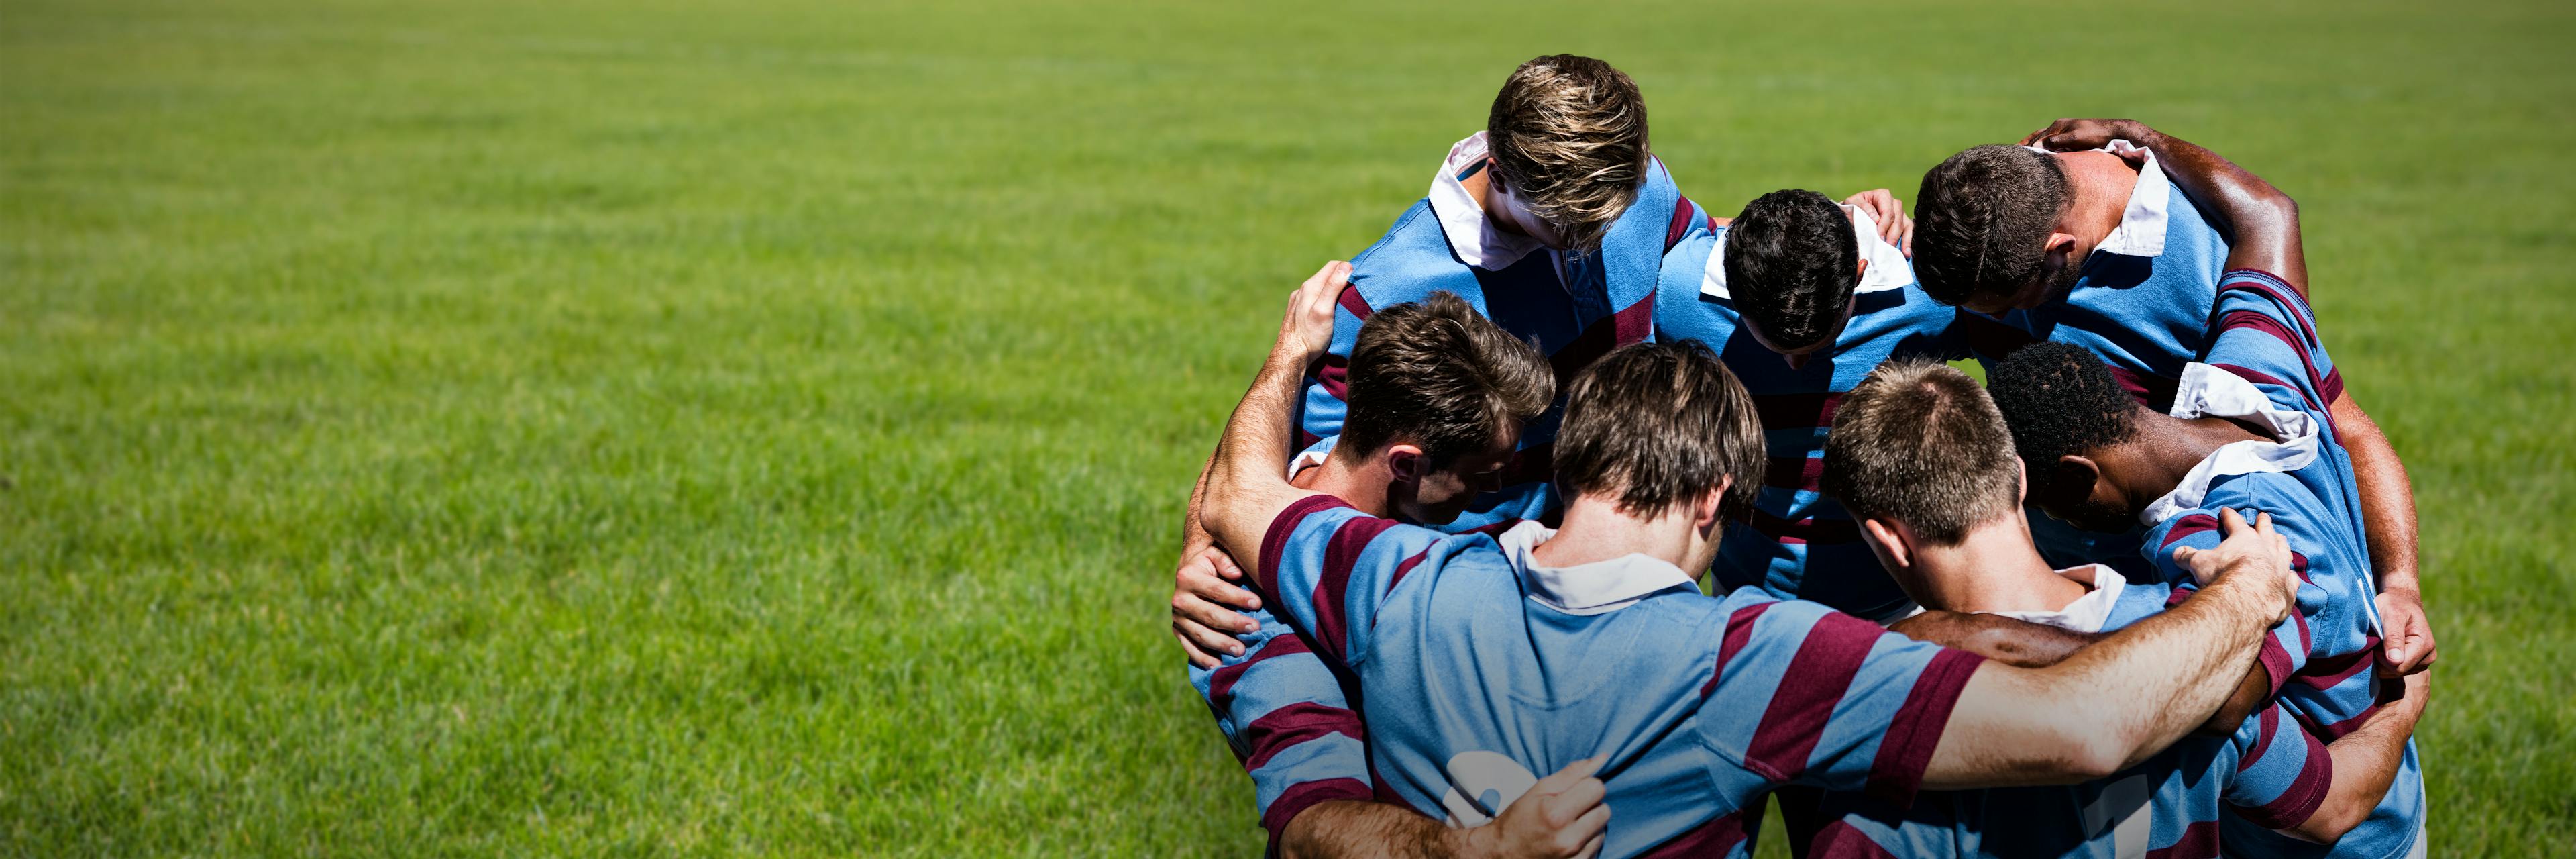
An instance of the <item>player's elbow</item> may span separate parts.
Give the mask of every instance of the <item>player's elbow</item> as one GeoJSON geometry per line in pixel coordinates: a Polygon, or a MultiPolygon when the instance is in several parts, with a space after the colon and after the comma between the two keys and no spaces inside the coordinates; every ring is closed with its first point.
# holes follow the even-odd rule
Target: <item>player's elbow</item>
{"type": "Polygon", "coordinates": [[[2279,830],[2284,834],[2306,841],[2322,844],[2332,844],[2366,820],[2375,808],[2375,802],[2356,796],[2330,796],[2308,818],[2297,825],[2279,830]]]}

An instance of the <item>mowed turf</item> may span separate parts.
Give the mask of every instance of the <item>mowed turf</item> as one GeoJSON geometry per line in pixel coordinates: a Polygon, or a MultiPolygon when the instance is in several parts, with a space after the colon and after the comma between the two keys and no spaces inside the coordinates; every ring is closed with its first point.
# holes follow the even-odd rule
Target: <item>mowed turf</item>
{"type": "Polygon", "coordinates": [[[2348,384],[2408,459],[2422,504],[2427,586],[2444,653],[2421,743],[2437,854],[2564,855],[2576,837],[2576,565],[2570,447],[2576,207],[2565,148],[2576,127],[2567,4],[2027,4],[1960,11],[1897,3],[1823,8],[1138,4],[548,3],[9,3],[0,25],[0,855],[1258,854],[1249,787],[1184,680],[1163,607],[1185,488],[1266,347],[1285,292],[1323,260],[1358,253],[1409,203],[1518,60],[1559,50],[1604,56],[1636,76],[1652,104],[1653,143],[1692,197],[1723,213],[1775,187],[1911,189],[1940,157],[2066,115],[2134,115],[2235,157],[2301,199],[2322,322],[2348,384]]]}

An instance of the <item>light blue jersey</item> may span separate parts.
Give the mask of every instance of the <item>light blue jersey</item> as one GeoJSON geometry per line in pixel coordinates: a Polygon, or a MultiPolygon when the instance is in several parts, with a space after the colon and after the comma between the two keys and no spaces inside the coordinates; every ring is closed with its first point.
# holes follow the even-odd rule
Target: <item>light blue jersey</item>
{"type": "Polygon", "coordinates": [[[1598,754],[1612,814],[1601,855],[1747,856],[1766,793],[1787,783],[1863,792],[1900,807],[1911,802],[1958,696],[1982,659],[1886,632],[1877,625],[1806,602],[1780,601],[1749,587],[1722,598],[1703,596],[1680,569],[1641,556],[1565,569],[1539,568],[1527,552],[1549,532],[1528,522],[1501,536],[1452,535],[1362,515],[1328,496],[1308,496],[1283,511],[1268,530],[1255,576],[1277,610],[1314,643],[1319,656],[1358,677],[1380,797],[1431,816],[1473,825],[1498,813],[1541,775],[1598,754]]]}

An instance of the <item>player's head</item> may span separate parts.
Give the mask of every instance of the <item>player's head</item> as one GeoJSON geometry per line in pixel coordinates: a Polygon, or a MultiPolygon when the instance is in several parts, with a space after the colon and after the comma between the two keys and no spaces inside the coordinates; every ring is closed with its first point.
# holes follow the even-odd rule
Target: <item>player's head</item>
{"type": "Polygon", "coordinates": [[[1987,313],[2035,307],[2061,296],[2078,278],[2089,246],[2061,223],[2072,199],[2068,175],[2058,156],[2001,144],[1974,147],[1958,153],[1926,173],[1917,196],[1913,263],[1915,276],[1928,295],[1941,302],[1987,313]]]}
{"type": "Polygon", "coordinates": [[[1829,350],[1851,316],[1856,288],[1865,270],[1851,219],[1840,206],[1820,193],[1804,190],[1782,190],[1766,194],[1750,202],[1726,230],[1723,265],[1728,287],[1748,332],[1758,342],[1799,368],[1814,353],[1829,350]]]}
{"type": "Polygon", "coordinates": [[[1496,191],[1504,195],[1518,227],[1552,248],[1581,251],[1596,247],[1609,226],[1635,199],[1648,170],[1646,105],[1631,78],[1598,59],[1569,55],[1550,55],[1533,59],[1516,68],[1499,91],[1489,112],[1488,149],[1495,168],[1496,191]]]}
{"type": "Polygon", "coordinates": [[[2117,532],[2129,529],[2153,495],[2141,497],[2122,487],[2137,486],[2149,476],[2138,468],[2147,461],[2130,449],[2139,437],[2141,420],[2153,414],[2121,386],[2096,354],[2072,345],[2045,340],[2016,350],[1992,370],[1988,388],[2007,424],[2028,478],[2030,500],[2053,517],[2088,530],[2117,532]]]}
{"type": "Polygon", "coordinates": [[[1390,472],[1389,501],[1399,515],[1422,524],[1445,525],[1465,510],[1478,492],[1499,489],[1499,472],[1513,457],[1523,425],[1546,410],[1556,393],[1553,370],[1534,345],[1512,337],[1453,293],[1438,292],[1422,302],[1393,305],[1375,312],[1360,330],[1347,372],[1348,417],[1334,455],[1354,465],[1376,458],[1390,472]]]}
{"type": "Polygon", "coordinates": [[[1922,578],[1946,573],[1923,564],[1924,549],[1957,546],[1974,530],[1999,525],[2018,529],[2022,483],[2011,432],[1986,391],[1960,370],[1928,359],[1900,359],[1881,365],[1842,398],[1825,446],[1822,488],[1862,524],[1863,537],[1893,577],[1921,602],[1930,590],[1917,586],[1922,578]]]}
{"type": "Polygon", "coordinates": [[[1618,349],[1591,365],[1571,382],[1567,410],[1553,447],[1557,486],[1570,506],[1586,500],[1609,501],[1622,515],[1650,521],[1674,515],[1692,524],[1688,571],[1704,570],[1714,560],[1721,521],[1745,517],[1750,512],[1766,463],[1766,450],[1750,395],[1738,379],[1705,346],[1694,340],[1634,344],[1618,349]]]}

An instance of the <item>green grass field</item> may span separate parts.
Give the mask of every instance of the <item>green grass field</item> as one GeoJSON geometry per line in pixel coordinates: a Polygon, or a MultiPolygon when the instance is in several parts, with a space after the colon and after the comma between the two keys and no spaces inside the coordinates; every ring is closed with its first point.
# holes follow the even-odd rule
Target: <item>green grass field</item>
{"type": "Polygon", "coordinates": [[[1282,295],[1322,260],[1359,252],[1408,204],[1514,63],[1541,52],[1594,53],[1633,73],[1653,105],[1654,146],[1693,197],[1723,212],[1775,187],[1910,189],[1938,158],[2067,115],[2137,116],[2234,157],[2300,197],[2321,315],[2347,380],[2409,460],[2422,504],[2428,592],[2445,656],[2421,738],[2437,856],[2566,855],[2576,839],[2576,481],[2571,469],[2576,190],[2565,149],[2576,128],[2576,8],[2561,3],[2017,5],[1962,12],[1898,3],[1771,11],[1696,3],[1633,8],[990,4],[335,2],[0,3],[0,855],[1257,855],[1250,789],[1183,680],[1162,607],[1186,484],[1267,346],[1282,295]]]}

